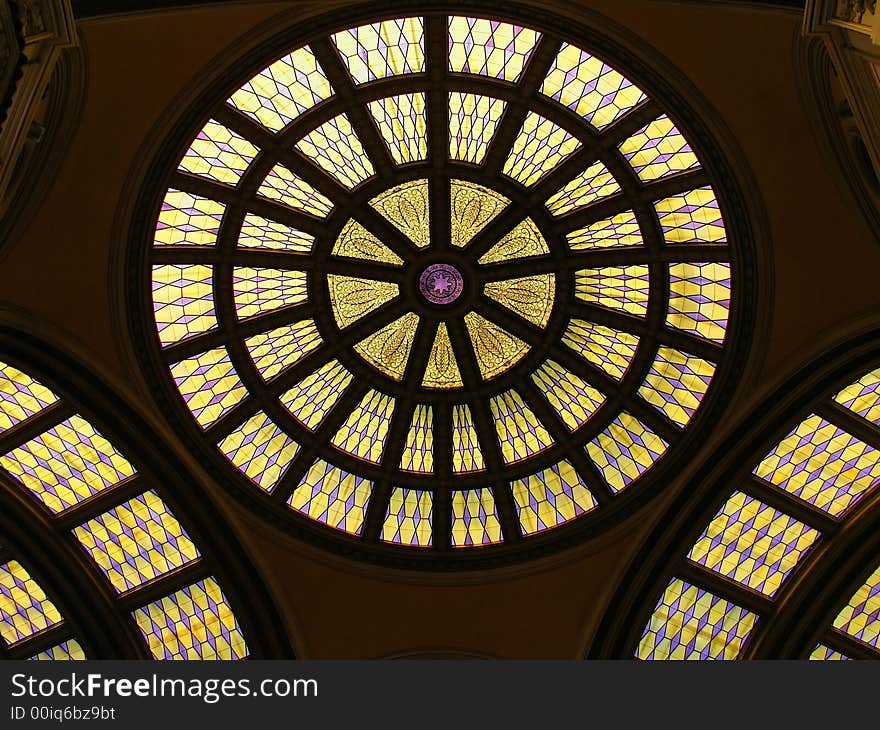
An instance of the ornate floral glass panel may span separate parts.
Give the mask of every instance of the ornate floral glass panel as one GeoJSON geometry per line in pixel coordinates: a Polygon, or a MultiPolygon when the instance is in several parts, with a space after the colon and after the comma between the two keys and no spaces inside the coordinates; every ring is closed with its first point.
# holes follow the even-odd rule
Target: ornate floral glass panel
{"type": "MultiPolygon", "coordinates": [[[[687,140],[687,116],[575,38],[517,20],[438,13],[379,18],[305,37],[238,88],[227,88],[212,120],[181,142],[174,187],[159,191],[150,239],[154,275],[152,344],[167,364],[164,395],[192,414],[182,432],[199,441],[223,481],[285,509],[281,518],[348,542],[355,551],[384,542],[382,553],[406,549],[415,561],[441,553],[450,560],[591,517],[623,502],[668,451],[676,451],[692,419],[712,396],[714,380],[730,355],[727,332],[737,316],[736,228],[723,221],[724,199],[687,140]]],[[[849,401],[858,410],[865,397],[854,392],[849,401]]]]}

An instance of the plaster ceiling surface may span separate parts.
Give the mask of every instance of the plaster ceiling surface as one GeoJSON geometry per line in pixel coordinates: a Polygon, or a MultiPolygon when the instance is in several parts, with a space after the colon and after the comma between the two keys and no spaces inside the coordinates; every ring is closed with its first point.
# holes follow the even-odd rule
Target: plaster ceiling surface
{"type": "MultiPolygon", "coordinates": [[[[642,540],[689,473],[686,469],[664,492],[610,532],[553,558],[488,572],[442,575],[360,565],[321,552],[242,511],[179,444],[145,381],[127,335],[119,288],[123,279],[116,216],[129,177],[154,126],[192,81],[222,50],[274,15],[292,24],[289,2],[219,5],[80,21],[78,28],[87,61],[86,99],[76,132],[54,182],[28,230],[1,253],[0,299],[36,322],[35,331],[61,332],[102,377],[146,416],[189,464],[205,491],[228,516],[273,592],[301,657],[379,657],[414,650],[466,650],[497,657],[574,657],[582,654],[601,615],[603,605],[642,540]],[[361,608],[355,619],[345,609],[354,599],[361,608]]],[[[794,49],[802,21],[799,12],[694,3],[597,1],[588,4],[666,57],[699,92],[738,146],[766,212],[767,230],[758,259],[763,279],[759,318],[765,320],[725,419],[693,454],[692,468],[721,441],[732,424],[839,327],[876,310],[880,300],[874,274],[880,262],[880,249],[844,188],[835,181],[817,145],[797,87],[794,49]]],[[[313,3],[296,8],[304,16],[333,8],[337,3],[313,3]]],[[[538,4],[579,15],[579,7],[538,4]]]]}

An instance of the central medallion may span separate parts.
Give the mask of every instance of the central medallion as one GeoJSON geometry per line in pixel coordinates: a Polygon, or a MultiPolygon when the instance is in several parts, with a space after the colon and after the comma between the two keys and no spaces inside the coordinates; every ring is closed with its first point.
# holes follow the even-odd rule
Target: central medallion
{"type": "Polygon", "coordinates": [[[457,300],[463,290],[463,278],[460,272],[454,266],[444,263],[437,263],[429,266],[422,272],[419,278],[419,290],[426,300],[435,304],[449,304],[457,300]]]}

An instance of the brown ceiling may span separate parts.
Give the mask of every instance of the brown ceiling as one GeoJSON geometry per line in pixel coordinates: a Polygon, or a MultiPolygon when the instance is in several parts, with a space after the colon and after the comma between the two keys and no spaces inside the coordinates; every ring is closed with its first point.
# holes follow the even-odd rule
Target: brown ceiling
{"type": "MultiPolygon", "coordinates": [[[[609,597],[646,534],[689,475],[683,472],[659,497],[610,532],[555,557],[490,571],[459,574],[418,573],[361,564],[320,552],[244,513],[178,444],[139,369],[121,308],[122,240],[117,225],[118,208],[134,191],[127,188],[152,129],[220,52],[232,44],[246,43],[250,31],[278,15],[278,24],[348,4],[344,2],[199,4],[186,8],[93,18],[108,3],[76,2],[87,76],[84,102],[73,139],[39,210],[23,234],[0,252],[0,307],[10,310],[4,315],[76,354],[148,419],[188,464],[206,492],[228,515],[284,614],[300,658],[381,657],[415,653],[534,658],[572,658],[584,655],[609,597]]],[[[705,100],[709,119],[719,118],[718,135],[754,181],[753,196],[765,210],[766,226],[758,256],[760,296],[755,345],[725,417],[709,427],[709,438],[692,456],[694,469],[777,384],[833,343],[880,320],[880,287],[876,286],[880,247],[830,160],[820,151],[801,92],[795,59],[802,21],[800,11],[725,3],[596,0],[580,3],[547,0],[531,4],[578,16],[583,5],[620,25],[670,61],[705,100]]]]}

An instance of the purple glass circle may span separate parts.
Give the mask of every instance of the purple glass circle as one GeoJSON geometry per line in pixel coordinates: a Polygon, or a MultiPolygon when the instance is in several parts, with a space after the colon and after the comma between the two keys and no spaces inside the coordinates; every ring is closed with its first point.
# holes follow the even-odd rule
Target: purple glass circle
{"type": "Polygon", "coordinates": [[[460,272],[451,264],[439,263],[428,266],[421,274],[419,278],[419,288],[422,295],[430,302],[437,304],[448,304],[453,302],[462,294],[463,284],[463,278],[460,272]]]}

